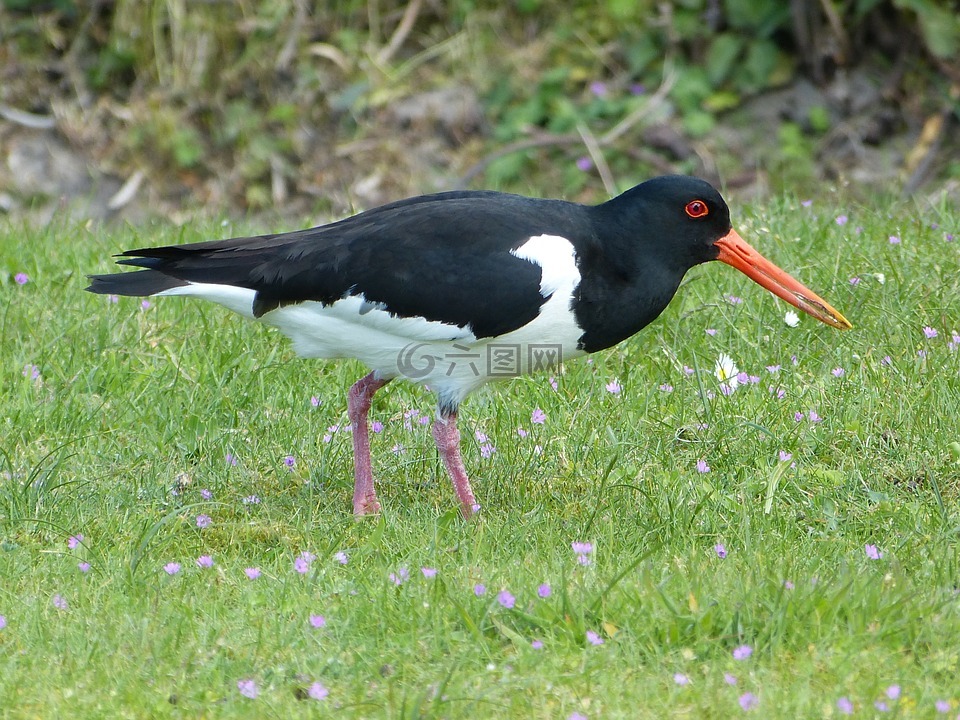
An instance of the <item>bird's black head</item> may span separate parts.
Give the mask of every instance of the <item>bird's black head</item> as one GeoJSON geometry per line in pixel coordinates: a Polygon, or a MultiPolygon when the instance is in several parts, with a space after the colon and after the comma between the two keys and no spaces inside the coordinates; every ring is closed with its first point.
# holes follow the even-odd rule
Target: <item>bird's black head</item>
{"type": "Polygon", "coordinates": [[[741,238],[731,225],[729,208],[717,190],[701,179],[684,176],[664,176],[652,179],[595,208],[597,233],[605,237],[616,261],[621,263],[621,275],[626,281],[641,282],[662,293],[669,291],[669,300],[686,270],[713,259],[730,265],[784,300],[821,321],[836,328],[848,329],[852,326],[843,316],[817,295],[765,258],[741,238]]]}
{"type": "Polygon", "coordinates": [[[629,238],[634,253],[640,253],[638,259],[647,264],[655,257],[673,270],[682,273],[698,264],[719,258],[720,249],[714,244],[730,232],[731,224],[728,206],[717,190],[703,179],[686,176],[661,176],[642,183],[597,208],[609,221],[618,225],[618,232],[629,238]]]}

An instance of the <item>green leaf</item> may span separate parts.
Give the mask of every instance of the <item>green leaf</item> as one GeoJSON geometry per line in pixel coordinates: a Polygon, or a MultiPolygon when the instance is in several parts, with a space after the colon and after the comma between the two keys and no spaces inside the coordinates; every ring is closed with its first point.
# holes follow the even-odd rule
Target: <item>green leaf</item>
{"type": "Polygon", "coordinates": [[[662,56],[662,51],[655,41],[654,36],[645,34],[628,44],[623,48],[631,74],[635,76],[645,70],[652,63],[662,56]]]}
{"type": "Polygon", "coordinates": [[[924,3],[925,7],[924,11],[917,13],[922,33],[928,49],[932,53],[941,59],[955,58],[960,50],[960,15],[933,4],[924,3]]]}
{"type": "Polygon", "coordinates": [[[827,131],[831,124],[830,116],[828,110],[822,106],[812,106],[808,113],[808,119],[813,130],[818,133],[823,133],[827,131]]]}
{"type": "Polygon", "coordinates": [[[960,15],[945,8],[945,3],[940,3],[935,0],[895,0],[894,5],[899,8],[916,12],[918,22],[928,50],[935,55],[942,58],[946,58],[955,56],[960,45],[960,15]]]}
{"type": "Polygon", "coordinates": [[[954,441],[948,444],[948,448],[954,459],[960,460],[960,442],[954,441]]]}
{"type": "Polygon", "coordinates": [[[704,69],[691,67],[680,69],[675,85],[671,92],[671,96],[677,104],[681,110],[690,111],[699,110],[702,102],[711,94],[712,88],[704,69]]]}
{"type": "Polygon", "coordinates": [[[299,115],[300,111],[297,105],[293,103],[288,102],[286,103],[280,103],[270,108],[268,115],[268,119],[282,123],[286,125],[291,125],[295,123],[299,115]]]}
{"type": "Polygon", "coordinates": [[[631,20],[636,20],[643,9],[642,4],[632,0],[607,0],[607,9],[613,18],[620,21],[631,20]]]}
{"type": "Polygon", "coordinates": [[[777,45],[770,41],[764,40],[758,40],[750,43],[744,65],[744,77],[750,89],[759,89],[767,87],[771,76],[777,64],[778,50],[777,45]]]}
{"type": "Polygon", "coordinates": [[[744,42],[742,38],[731,33],[723,33],[714,38],[710,43],[705,61],[707,76],[714,87],[719,86],[729,75],[734,63],[743,49],[744,42]]]}
{"type": "Polygon", "coordinates": [[[698,110],[687,113],[683,118],[683,126],[685,131],[690,135],[694,137],[702,137],[708,134],[714,128],[716,123],[714,117],[710,113],[698,110]]]}
{"type": "Polygon", "coordinates": [[[170,143],[176,164],[182,168],[194,167],[203,156],[203,149],[199,134],[194,128],[184,127],[175,131],[170,139],[170,143]]]}
{"type": "Polygon", "coordinates": [[[790,3],[767,0],[726,0],[724,4],[726,11],[725,16],[731,27],[747,31],[753,36],[761,38],[769,38],[777,29],[788,28],[791,22],[790,3]]]}
{"type": "Polygon", "coordinates": [[[741,98],[739,94],[731,91],[722,91],[711,94],[704,102],[703,108],[713,113],[717,113],[729,110],[736,107],[740,104],[741,98]]]}

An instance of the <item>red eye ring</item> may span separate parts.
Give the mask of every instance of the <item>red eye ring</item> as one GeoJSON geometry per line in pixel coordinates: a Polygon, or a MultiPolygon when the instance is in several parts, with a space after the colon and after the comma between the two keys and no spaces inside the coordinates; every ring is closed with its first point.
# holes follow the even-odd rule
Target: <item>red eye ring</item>
{"type": "Polygon", "coordinates": [[[701,200],[694,200],[686,204],[685,211],[688,216],[695,219],[704,217],[709,213],[709,209],[706,203],[701,200]]]}

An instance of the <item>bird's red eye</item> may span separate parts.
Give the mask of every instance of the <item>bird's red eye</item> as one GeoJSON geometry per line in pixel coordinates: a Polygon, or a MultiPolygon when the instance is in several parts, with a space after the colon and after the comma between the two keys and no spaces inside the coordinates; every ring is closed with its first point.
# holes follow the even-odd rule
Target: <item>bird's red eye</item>
{"type": "Polygon", "coordinates": [[[695,200],[686,204],[685,211],[688,216],[692,218],[700,218],[706,216],[709,211],[707,204],[701,200],[695,200]]]}

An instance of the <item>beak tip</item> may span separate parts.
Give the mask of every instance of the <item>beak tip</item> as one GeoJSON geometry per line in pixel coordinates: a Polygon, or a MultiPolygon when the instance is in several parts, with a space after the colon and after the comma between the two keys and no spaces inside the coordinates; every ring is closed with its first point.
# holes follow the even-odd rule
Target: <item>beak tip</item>
{"type": "Polygon", "coordinates": [[[831,310],[832,312],[825,316],[824,315],[811,313],[816,319],[820,320],[826,324],[842,331],[853,330],[853,326],[841,313],[831,310]]]}
{"type": "Polygon", "coordinates": [[[853,329],[853,326],[846,317],[832,308],[830,308],[830,320],[825,323],[831,325],[837,329],[845,331],[853,329]]]}

